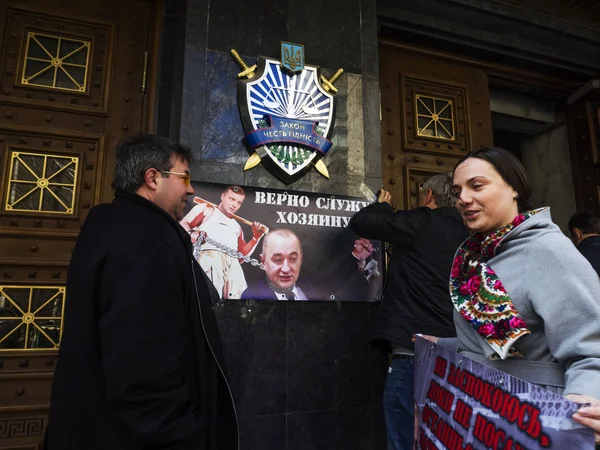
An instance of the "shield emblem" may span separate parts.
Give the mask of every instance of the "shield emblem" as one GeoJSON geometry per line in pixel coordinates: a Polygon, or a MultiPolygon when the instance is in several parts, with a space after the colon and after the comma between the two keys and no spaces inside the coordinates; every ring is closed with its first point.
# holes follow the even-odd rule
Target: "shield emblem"
{"type": "Polygon", "coordinates": [[[246,144],[261,157],[261,162],[275,175],[287,184],[297,180],[313,166],[331,148],[332,144],[329,138],[333,129],[334,111],[334,98],[330,93],[323,89],[319,81],[318,67],[306,66],[300,73],[294,73],[284,70],[280,61],[267,58],[258,58],[259,67],[257,76],[247,80],[241,80],[238,85],[238,100],[243,126],[246,133],[246,144]]]}

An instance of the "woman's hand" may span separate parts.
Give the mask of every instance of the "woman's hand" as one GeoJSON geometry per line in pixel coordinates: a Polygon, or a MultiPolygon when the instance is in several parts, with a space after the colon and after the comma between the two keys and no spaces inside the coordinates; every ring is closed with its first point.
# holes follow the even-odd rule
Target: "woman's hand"
{"type": "Polygon", "coordinates": [[[591,406],[582,407],[572,416],[573,420],[594,430],[596,443],[600,443],[600,400],[591,397],[586,395],[570,394],[565,397],[577,403],[590,403],[591,406]]]}
{"type": "MultiPolygon", "coordinates": [[[[440,338],[428,335],[421,335],[419,336],[435,344],[437,344],[439,339],[440,338]]],[[[412,342],[416,342],[416,335],[413,335],[412,340],[412,342]]]]}

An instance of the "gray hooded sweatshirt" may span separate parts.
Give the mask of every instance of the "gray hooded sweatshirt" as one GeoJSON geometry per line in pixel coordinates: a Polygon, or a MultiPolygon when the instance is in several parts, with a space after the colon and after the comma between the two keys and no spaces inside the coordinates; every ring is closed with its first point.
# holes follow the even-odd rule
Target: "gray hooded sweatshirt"
{"type": "Polygon", "coordinates": [[[564,395],[571,394],[589,395],[600,400],[600,279],[589,263],[551,220],[550,209],[546,208],[507,233],[498,246],[488,264],[496,273],[531,333],[517,341],[515,345],[524,355],[524,360],[488,360],[493,350],[462,316],[455,310],[453,315],[458,337],[440,339],[439,344],[457,351],[479,362],[564,395]]]}

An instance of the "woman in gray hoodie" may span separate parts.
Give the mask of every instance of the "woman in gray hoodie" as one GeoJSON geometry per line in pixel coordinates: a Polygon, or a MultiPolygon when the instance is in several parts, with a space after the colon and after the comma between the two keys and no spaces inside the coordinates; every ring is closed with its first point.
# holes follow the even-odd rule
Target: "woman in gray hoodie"
{"type": "Polygon", "coordinates": [[[455,349],[471,359],[559,393],[575,401],[593,403],[591,407],[581,409],[573,418],[600,433],[600,280],[592,267],[552,221],[549,208],[532,209],[529,202],[530,190],[525,170],[517,158],[504,149],[487,148],[474,151],[460,160],[453,173],[453,191],[457,199],[456,205],[472,234],[461,246],[456,254],[450,279],[450,292],[455,307],[454,320],[458,338],[439,339],[439,344],[455,349]]]}

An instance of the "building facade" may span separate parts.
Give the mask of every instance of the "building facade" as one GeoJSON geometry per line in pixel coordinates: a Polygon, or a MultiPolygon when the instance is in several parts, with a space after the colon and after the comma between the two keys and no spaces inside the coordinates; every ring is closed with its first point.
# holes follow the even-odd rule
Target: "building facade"
{"type": "MultiPolygon", "coordinates": [[[[468,0],[350,0],[318,1],[103,0],[2,1],[0,76],[0,385],[0,450],[37,450],[45,428],[52,374],[60,339],[68,261],[81,224],[92,205],[112,200],[111,180],[116,142],[139,132],[153,132],[179,140],[194,150],[193,180],[363,197],[382,187],[391,191],[397,209],[416,206],[421,182],[433,174],[451,170],[458,158],[474,149],[495,144],[512,150],[527,167],[533,187],[535,206],[551,206],[555,220],[564,229],[569,216],[577,209],[599,209],[599,117],[600,7],[582,0],[561,5],[549,0],[514,1],[468,0]],[[287,186],[261,166],[243,171],[248,154],[241,143],[243,132],[237,105],[237,65],[229,52],[234,48],[250,66],[260,56],[279,58],[281,40],[304,44],[307,64],[318,65],[329,78],[341,67],[345,72],[336,83],[336,114],[332,149],[325,159],[329,180],[314,170],[287,186]]],[[[385,440],[381,400],[388,358],[368,345],[369,328],[378,305],[362,303],[226,301],[216,308],[241,422],[242,449],[251,450],[385,449],[385,440]]]]}

